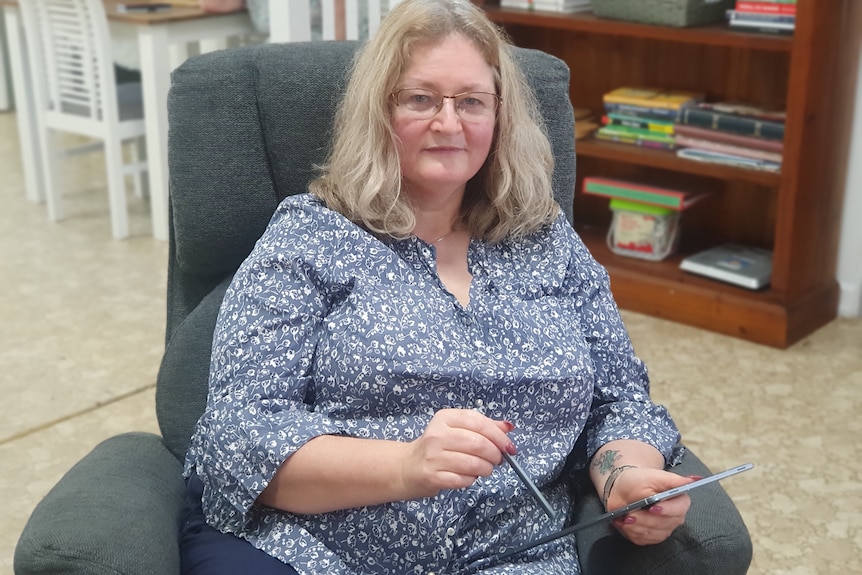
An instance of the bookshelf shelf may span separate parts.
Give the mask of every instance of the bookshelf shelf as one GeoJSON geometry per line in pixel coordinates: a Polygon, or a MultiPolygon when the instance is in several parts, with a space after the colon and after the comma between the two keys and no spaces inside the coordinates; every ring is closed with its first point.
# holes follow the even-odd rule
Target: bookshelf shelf
{"type": "Polygon", "coordinates": [[[732,30],[725,24],[692,28],[671,28],[598,18],[590,13],[581,13],[567,14],[543,11],[532,11],[494,6],[487,6],[485,10],[491,20],[504,25],[523,25],[574,32],[581,32],[643,38],[704,45],[711,45],[783,52],[790,52],[793,40],[787,36],[746,33],[732,30]]]}
{"type": "Polygon", "coordinates": [[[741,180],[768,186],[778,185],[781,177],[780,173],[776,173],[712,164],[702,163],[677,157],[673,152],[638,147],[634,146],[603,141],[591,138],[576,140],[576,150],[578,157],[588,157],[605,159],[693,174],[723,179],[741,180]]]}
{"type": "Polygon", "coordinates": [[[622,86],[656,86],[671,90],[703,91],[709,101],[739,101],[787,112],[782,172],[778,174],[685,160],[670,152],[590,139],[576,141],[578,179],[574,205],[575,225],[596,258],[609,269],[614,295],[621,307],[780,348],[794,343],[836,317],[839,291],[835,273],[845,168],[856,64],[843,21],[853,0],[798,0],[796,29],[793,36],[737,32],[723,25],[676,28],[597,18],[590,13],[566,14],[505,8],[490,0],[481,3],[491,19],[504,27],[516,45],[542,50],[563,59],[571,69],[570,97],[575,107],[601,111],[603,93],[622,86]],[[583,176],[604,176],[678,188],[706,189],[710,196],[684,213],[680,253],[659,263],[616,255],[604,243],[610,215],[606,201],[579,193],[583,176]],[[773,282],[767,289],[752,291],[682,272],[678,267],[682,257],[722,242],[735,242],[773,250],[773,282]]]}

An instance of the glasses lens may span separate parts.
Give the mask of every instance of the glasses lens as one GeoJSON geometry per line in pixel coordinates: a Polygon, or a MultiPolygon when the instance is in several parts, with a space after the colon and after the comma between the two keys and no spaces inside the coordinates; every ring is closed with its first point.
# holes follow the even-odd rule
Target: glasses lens
{"type": "Polygon", "coordinates": [[[429,116],[435,114],[441,100],[440,95],[430,91],[417,89],[406,89],[396,92],[397,105],[403,108],[407,111],[420,116],[427,115],[429,116]]]}
{"type": "Polygon", "coordinates": [[[475,92],[457,95],[455,98],[455,107],[461,117],[466,120],[482,120],[493,116],[496,110],[497,103],[496,96],[489,93],[475,92]]]}
{"type": "Polygon", "coordinates": [[[481,92],[464,93],[453,96],[443,96],[433,91],[421,89],[402,89],[394,93],[397,106],[402,114],[406,114],[417,119],[427,119],[432,117],[440,111],[444,99],[453,99],[455,111],[461,119],[470,122],[482,121],[495,116],[498,100],[496,94],[481,92]]]}

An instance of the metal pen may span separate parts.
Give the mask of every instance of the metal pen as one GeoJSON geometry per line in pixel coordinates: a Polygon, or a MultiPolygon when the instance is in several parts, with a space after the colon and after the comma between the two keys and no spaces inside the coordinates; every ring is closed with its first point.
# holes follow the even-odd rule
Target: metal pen
{"type": "Polygon", "coordinates": [[[538,487],[526,473],[524,469],[515,461],[511,455],[504,451],[502,453],[503,458],[511,467],[542,507],[549,518],[554,519],[555,515],[555,511],[538,487]]]}

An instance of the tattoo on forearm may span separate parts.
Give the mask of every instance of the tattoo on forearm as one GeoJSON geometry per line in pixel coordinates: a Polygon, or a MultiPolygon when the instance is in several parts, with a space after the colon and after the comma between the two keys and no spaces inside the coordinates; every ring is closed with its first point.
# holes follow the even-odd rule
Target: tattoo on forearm
{"type": "Polygon", "coordinates": [[[608,450],[592,461],[591,466],[597,469],[601,475],[606,475],[614,469],[615,462],[621,457],[618,450],[608,450]]]}

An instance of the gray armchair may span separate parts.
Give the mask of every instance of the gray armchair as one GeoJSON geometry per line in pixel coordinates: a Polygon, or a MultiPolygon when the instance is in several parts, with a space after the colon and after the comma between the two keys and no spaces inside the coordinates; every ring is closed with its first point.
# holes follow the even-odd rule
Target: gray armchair
{"type": "MultiPolygon", "coordinates": [[[[347,72],[356,44],[348,42],[313,43],[251,47],[194,57],[174,72],[169,102],[170,135],[169,144],[172,224],[169,259],[166,349],[158,377],[157,412],[162,436],[134,432],[105,440],[71,470],[33,511],[16,548],[14,563],[17,575],[52,573],[170,575],[179,574],[178,532],[183,505],[182,462],[194,424],[205,406],[211,341],[219,305],[234,271],[249,252],[282,197],[305,191],[315,163],[324,159],[333,109],[344,87],[347,72]]],[[[751,545],[745,525],[725,492],[716,484],[695,491],[689,522],[664,543],[650,547],[632,546],[605,524],[579,534],[578,543],[585,574],[631,574],[730,575],[746,573],[751,557],[751,545]]],[[[519,49],[515,53],[538,95],[556,155],[554,181],[559,201],[571,219],[575,164],[572,109],[568,98],[569,72],[563,62],[541,52],[519,49]]],[[[573,514],[576,520],[601,512],[599,500],[581,476],[574,487],[585,493],[573,514]]],[[[677,471],[688,475],[709,473],[690,451],[677,471]]]]}

